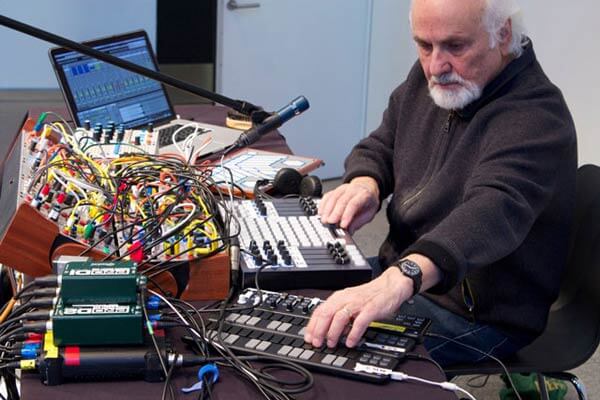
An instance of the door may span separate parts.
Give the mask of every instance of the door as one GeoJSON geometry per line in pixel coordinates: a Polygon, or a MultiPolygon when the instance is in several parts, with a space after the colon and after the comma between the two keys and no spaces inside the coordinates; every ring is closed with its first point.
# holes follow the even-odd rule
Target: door
{"type": "Polygon", "coordinates": [[[343,173],[343,161],[351,149],[364,135],[365,126],[372,0],[218,0],[216,90],[223,95],[249,101],[269,111],[276,111],[299,95],[303,95],[310,101],[310,109],[290,121],[280,128],[293,152],[298,155],[316,157],[324,161],[326,165],[315,172],[322,178],[340,177],[343,173]]]}

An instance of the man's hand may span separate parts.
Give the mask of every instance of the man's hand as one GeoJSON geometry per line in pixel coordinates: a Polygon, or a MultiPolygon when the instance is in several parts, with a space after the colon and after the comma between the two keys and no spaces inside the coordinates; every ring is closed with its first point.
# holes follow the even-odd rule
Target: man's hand
{"type": "Polygon", "coordinates": [[[395,313],[403,302],[410,298],[413,292],[412,281],[404,276],[398,268],[388,268],[382,275],[369,283],[335,292],[323,303],[315,309],[305,331],[305,341],[316,347],[321,347],[326,339],[327,347],[335,347],[350,322],[352,325],[345,343],[347,347],[354,347],[359,341],[371,322],[378,319],[389,317],[395,313]]]}
{"type": "Polygon", "coordinates": [[[343,184],[334,190],[326,193],[323,197],[319,207],[319,212],[322,222],[328,224],[338,224],[343,229],[348,230],[351,234],[365,224],[371,221],[377,212],[379,205],[379,189],[377,183],[373,178],[367,177],[357,177],[347,184],[343,184]]]}

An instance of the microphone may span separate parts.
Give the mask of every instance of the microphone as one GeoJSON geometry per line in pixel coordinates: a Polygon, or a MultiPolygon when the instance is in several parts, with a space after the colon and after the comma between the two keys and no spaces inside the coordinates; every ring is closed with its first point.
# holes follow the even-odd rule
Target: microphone
{"type": "Polygon", "coordinates": [[[242,133],[232,148],[238,148],[247,146],[257,141],[260,137],[277,128],[292,118],[300,114],[309,108],[309,101],[303,96],[299,96],[290,103],[278,111],[269,116],[260,124],[242,133]]]}

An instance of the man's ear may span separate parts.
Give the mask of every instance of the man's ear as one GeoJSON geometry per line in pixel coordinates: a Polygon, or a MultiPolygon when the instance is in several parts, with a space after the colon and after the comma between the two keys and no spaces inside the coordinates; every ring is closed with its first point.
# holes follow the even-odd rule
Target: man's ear
{"type": "Polygon", "coordinates": [[[504,56],[508,56],[510,52],[510,46],[512,39],[512,23],[511,18],[508,18],[503,26],[500,28],[498,36],[499,38],[499,46],[501,51],[504,56]]]}

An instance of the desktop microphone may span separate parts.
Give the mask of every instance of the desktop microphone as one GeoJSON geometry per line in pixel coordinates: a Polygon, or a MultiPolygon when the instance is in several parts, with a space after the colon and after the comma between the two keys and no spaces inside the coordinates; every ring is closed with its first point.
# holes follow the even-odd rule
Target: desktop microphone
{"type": "Polygon", "coordinates": [[[238,148],[247,146],[255,142],[263,135],[279,127],[292,118],[300,114],[309,108],[309,101],[303,96],[299,96],[290,103],[278,111],[269,116],[260,124],[246,131],[241,134],[233,148],[238,148]]]}

